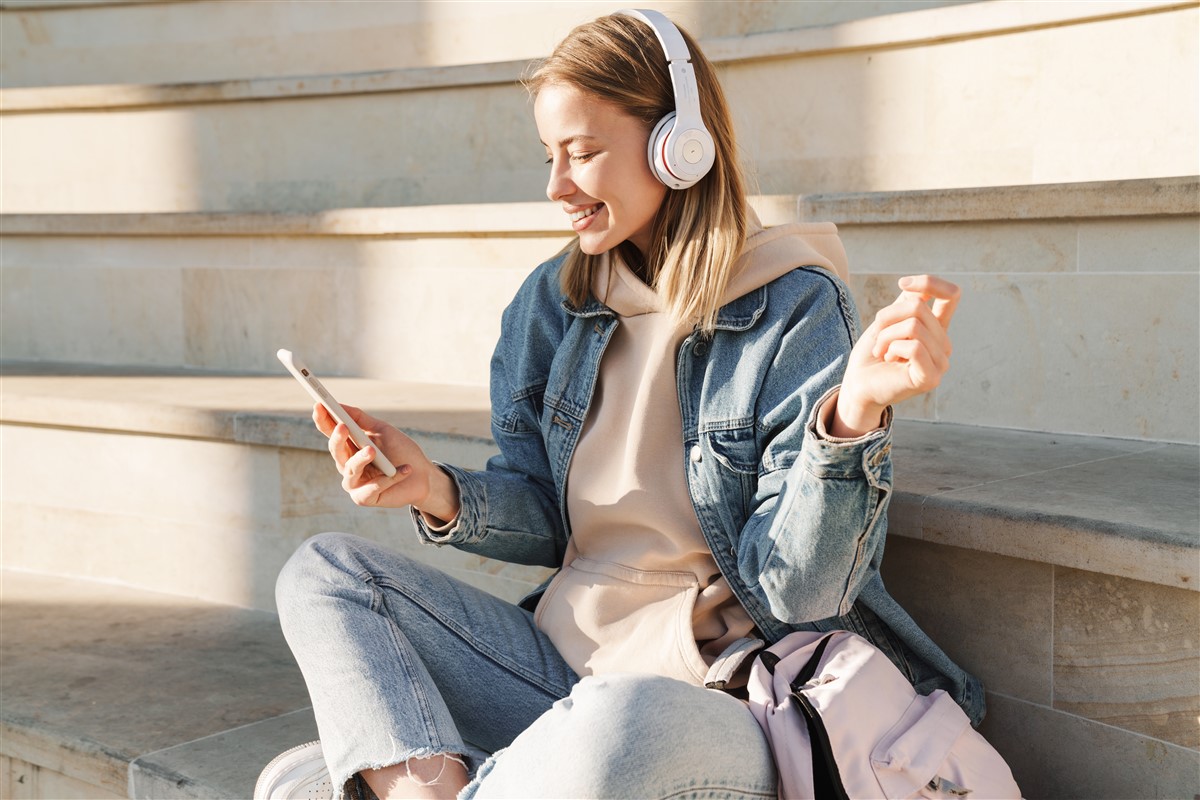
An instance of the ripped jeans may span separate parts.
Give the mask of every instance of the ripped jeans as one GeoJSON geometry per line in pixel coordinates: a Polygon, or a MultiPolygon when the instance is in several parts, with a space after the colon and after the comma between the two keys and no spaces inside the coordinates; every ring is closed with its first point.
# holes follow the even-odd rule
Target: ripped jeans
{"type": "Polygon", "coordinates": [[[775,798],[777,781],[770,751],[758,725],[743,703],[725,694],[657,676],[611,675],[579,679],[525,610],[370,541],[345,534],[323,534],[304,542],[283,569],[276,588],[282,629],[306,680],[337,798],[359,771],[441,753],[466,754],[475,777],[460,798],[775,798]]]}

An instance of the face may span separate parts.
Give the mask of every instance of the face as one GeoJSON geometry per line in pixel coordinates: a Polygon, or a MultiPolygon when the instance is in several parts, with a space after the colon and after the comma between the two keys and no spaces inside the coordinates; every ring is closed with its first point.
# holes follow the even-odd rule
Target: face
{"type": "Polygon", "coordinates": [[[668,189],[653,176],[647,160],[648,130],[642,122],[611,104],[568,85],[552,84],[540,89],[533,108],[540,137],[546,149],[551,172],[546,194],[569,216],[583,252],[592,255],[603,253],[628,240],[646,254],[650,241],[651,225],[668,189]]]}

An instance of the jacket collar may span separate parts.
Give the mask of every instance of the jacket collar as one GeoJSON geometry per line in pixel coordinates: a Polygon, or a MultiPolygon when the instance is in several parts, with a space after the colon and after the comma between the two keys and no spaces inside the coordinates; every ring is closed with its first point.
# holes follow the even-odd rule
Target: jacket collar
{"type": "MultiPolygon", "coordinates": [[[[765,311],[767,303],[767,292],[765,286],[754,290],[722,307],[718,311],[715,327],[721,330],[742,331],[750,329],[755,324],[765,311]]],[[[589,294],[588,300],[582,307],[575,307],[567,300],[562,300],[561,307],[566,313],[577,318],[590,318],[600,316],[616,317],[615,311],[589,294]]]]}

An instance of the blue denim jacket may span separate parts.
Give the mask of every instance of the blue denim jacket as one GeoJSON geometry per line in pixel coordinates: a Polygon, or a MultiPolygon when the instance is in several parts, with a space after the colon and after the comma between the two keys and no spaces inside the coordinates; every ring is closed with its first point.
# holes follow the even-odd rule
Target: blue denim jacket
{"type": "MultiPolygon", "coordinates": [[[[683,423],[683,451],[679,455],[700,525],[720,570],[765,638],[773,643],[792,631],[846,629],[863,635],[887,654],[921,693],[946,689],[977,725],[985,712],[981,683],[950,660],[886,591],[879,573],[892,483],[890,409],[884,427],[855,440],[841,440],[821,434],[814,410],[837,389],[858,330],[852,297],[841,280],[820,267],[800,267],[721,308],[712,337],[695,332],[684,340],[677,357],[677,384],[683,423]]],[[[445,465],[460,491],[461,510],[449,531],[433,531],[414,513],[422,540],[510,562],[560,568],[571,527],[566,512],[566,475],[595,390],[600,360],[619,319],[595,298],[579,309],[568,304],[559,285],[560,257],[543,264],[529,276],[503,315],[501,335],[491,363],[492,430],[499,451],[480,472],[445,465]]],[[[541,589],[521,603],[532,610],[541,589]]]]}

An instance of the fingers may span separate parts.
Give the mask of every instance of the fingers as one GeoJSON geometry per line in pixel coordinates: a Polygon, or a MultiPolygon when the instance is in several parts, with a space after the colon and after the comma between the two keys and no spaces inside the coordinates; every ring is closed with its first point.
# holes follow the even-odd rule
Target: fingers
{"type": "Polygon", "coordinates": [[[314,423],[320,432],[328,438],[331,434],[337,423],[321,403],[315,403],[313,408],[312,417],[314,423]]]}
{"type": "Polygon", "coordinates": [[[939,359],[948,359],[952,351],[952,346],[946,330],[928,306],[919,298],[902,295],[895,302],[878,313],[868,333],[874,337],[872,341],[872,355],[876,358],[882,358],[894,342],[906,339],[916,339],[926,346],[939,359]]]}
{"type": "Polygon", "coordinates": [[[412,466],[407,464],[398,466],[395,477],[387,478],[373,463],[375,448],[371,446],[358,451],[348,458],[341,467],[342,475],[342,486],[355,504],[362,506],[376,506],[384,492],[407,478],[413,471],[412,466]]]}
{"type": "Polygon", "coordinates": [[[899,285],[903,291],[917,295],[923,301],[932,300],[932,313],[944,329],[948,329],[951,320],[957,308],[961,294],[960,288],[955,284],[944,279],[929,275],[917,275],[900,278],[899,285]]]}
{"type": "Polygon", "coordinates": [[[347,461],[360,451],[350,436],[348,428],[340,423],[336,423],[330,432],[327,446],[330,453],[338,467],[339,472],[343,472],[347,461]]]}
{"type": "Polygon", "coordinates": [[[909,392],[924,393],[937,387],[948,367],[948,360],[939,361],[934,352],[915,340],[903,340],[894,343],[888,351],[886,360],[893,362],[903,362],[908,374],[909,392]]]}

